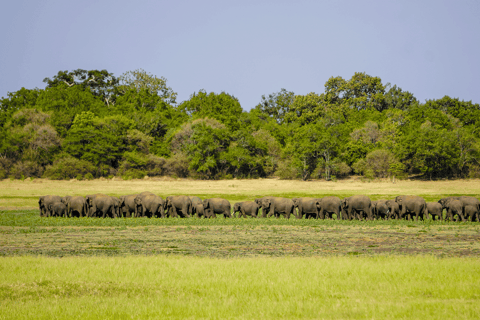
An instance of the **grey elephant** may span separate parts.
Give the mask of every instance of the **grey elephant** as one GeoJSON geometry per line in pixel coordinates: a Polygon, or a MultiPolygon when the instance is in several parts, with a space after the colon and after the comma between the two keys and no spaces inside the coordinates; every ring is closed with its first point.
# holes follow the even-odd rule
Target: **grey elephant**
{"type": "Polygon", "coordinates": [[[415,219],[417,222],[420,215],[425,220],[426,201],[422,197],[418,196],[404,195],[396,196],[395,200],[398,204],[400,208],[400,219],[403,219],[408,214],[408,220],[412,219],[411,215],[415,213],[415,219]]]}
{"type": "Polygon", "coordinates": [[[120,206],[121,200],[117,197],[111,196],[114,202],[115,213],[117,217],[123,217],[123,212],[124,211],[120,210],[120,206]]]}
{"type": "Polygon", "coordinates": [[[225,199],[221,198],[211,198],[209,199],[204,199],[203,202],[204,209],[205,213],[205,217],[210,218],[216,218],[216,214],[222,214],[226,219],[227,217],[231,218],[231,205],[229,201],[225,199]]]}
{"type": "Polygon", "coordinates": [[[49,211],[51,212],[51,216],[60,217],[67,217],[67,208],[63,202],[57,202],[53,203],[50,203],[48,206],[49,211]]]}
{"type": "Polygon", "coordinates": [[[304,197],[302,198],[293,198],[292,200],[294,204],[294,211],[296,208],[297,212],[296,216],[299,220],[300,219],[302,218],[304,214],[306,219],[313,217],[318,219],[319,215],[319,209],[317,206],[317,199],[309,197],[304,197]]]}
{"type": "Polygon", "coordinates": [[[262,216],[258,215],[257,216],[258,218],[263,217],[262,202],[263,198],[255,198],[254,201],[258,205],[260,210],[262,210],[262,216]]]}
{"type": "Polygon", "coordinates": [[[444,202],[443,208],[446,209],[446,216],[445,220],[450,220],[451,222],[456,214],[457,216],[458,217],[454,220],[457,221],[460,217],[461,221],[465,221],[465,219],[463,213],[463,209],[464,207],[462,201],[455,199],[448,199],[448,200],[444,202]]]}
{"type": "Polygon", "coordinates": [[[165,204],[165,209],[171,217],[191,217],[193,213],[192,202],[188,196],[182,195],[176,196],[167,196],[165,204]]]}
{"type": "Polygon", "coordinates": [[[439,220],[443,221],[443,205],[438,202],[427,202],[426,205],[425,215],[428,220],[429,215],[431,215],[432,220],[435,220],[435,216],[439,217],[436,219],[439,220]]]}
{"type": "Polygon", "coordinates": [[[233,214],[235,217],[236,212],[240,212],[238,216],[239,218],[243,216],[246,219],[247,215],[257,219],[259,207],[257,203],[253,201],[246,201],[244,202],[238,202],[234,204],[233,210],[233,214]]]}
{"type": "Polygon", "coordinates": [[[335,196],[328,196],[322,198],[316,199],[317,201],[317,205],[319,217],[321,219],[325,219],[325,217],[334,219],[333,218],[333,214],[335,214],[337,220],[343,219],[347,218],[341,214],[342,208],[341,210],[342,203],[341,199],[335,196]]]}
{"type": "Polygon", "coordinates": [[[475,221],[480,222],[480,213],[477,207],[475,206],[470,205],[466,205],[465,207],[464,205],[464,215],[466,219],[470,219],[471,222],[475,221]]]}
{"type": "Polygon", "coordinates": [[[440,199],[439,201],[445,209],[446,203],[448,201],[453,200],[457,200],[461,201],[462,205],[462,213],[465,217],[471,216],[471,217],[480,215],[480,202],[477,198],[469,196],[451,196],[453,197],[448,197],[440,199]],[[468,210],[468,214],[467,215],[466,210],[468,210]]]}
{"type": "Polygon", "coordinates": [[[135,198],[139,195],[125,195],[120,197],[120,210],[123,214],[126,218],[135,217],[136,209],[137,205],[135,203],[135,198]]]}
{"type": "Polygon", "coordinates": [[[110,197],[105,194],[89,194],[91,195],[86,195],[85,198],[87,203],[88,211],[88,217],[95,217],[97,212],[93,211],[93,200],[98,197],[110,197]]]}
{"type": "Polygon", "coordinates": [[[141,193],[135,196],[137,197],[134,198],[135,208],[135,217],[145,217],[145,212],[143,211],[143,207],[140,203],[143,198],[154,195],[154,194],[148,191],[145,191],[141,193]],[[135,201],[138,197],[140,200],[135,201]]]}
{"type": "Polygon", "coordinates": [[[274,214],[278,219],[281,213],[283,215],[289,220],[291,213],[297,218],[294,208],[294,204],[292,200],[287,198],[277,197],[264,197],[262,200],[262,213],[263,217],[270,217],[274,214]]]}
{"type": "Polygon", "coordinates": [[[85,198],[81,196],[67,196],[63,198],[63,201],[67,207],[67,213],[69,217],[75,216],[77,217],[81,217],[88,216],[88,207],[87,202],[85,198]]]}
{"type": "Polygon", "coordinates": [[[203,201],[202,199],[196,196],[189,196],[190,199],[192,203],[192,214],[193,214],[198,218],[204,216],[204,212],[203,201]]]}
{"type": "Polygon", "coordinates": [[[388,215],[389,208],[387,204],[387,200],[385,199],[378,199],[380,200],[372,201],[372,208],[373,216],[377,219],[387,219],[388,215]]]}
{"type": "Polygon", "coordinates": [[[386,204],[388,208],[387,219],[400,219],[400,208],[397,202],[393,199],[394,200],[388,200],[387,199],[386,204]]]}
{"type": "Polygon", "coordinates": [[[165,205],[165,201],[160,197],[156,195],[152,194],[146,194],[142,195],[137,195],[134,200],[136,207],[136,217],[138,217],[140,213],[141,208],[141,217],[149,217],[151,218],[161,216],[159,217],[165,218],[165,211],[164,209],[165,205]]]}
{"type": "Polygon", "coordinates": [[[45,196],[40,196],[38,201],[39,205],[40,216],[43,217],[48,217],[52,215],[52,213],[48,208],[49,205],[57,202],[61,202],[62,200],[63,199],[59,196],[53,195],[49,195],[45,196]]]}
{"type": "Polygon", "coordinates": [[[367,220],[373,220],[372,207],[370,198],[366,196],[362,195],[356,195],[350,197],[344,198],[342,202],[342,215],[345,215],[350,220],[357,218],[358,220],[362,220],[365,214],[367,220]]]}
{"type": "Polygon", "coordinates": [[[104,218],[107,216],[111,216],[112,218],[116,218],[115,203],[112,197],[104,194],[97,194],[93,195],[87,195],[86,198],[87,204],[89,208],[89,217],[100,217],[104,218]]]}

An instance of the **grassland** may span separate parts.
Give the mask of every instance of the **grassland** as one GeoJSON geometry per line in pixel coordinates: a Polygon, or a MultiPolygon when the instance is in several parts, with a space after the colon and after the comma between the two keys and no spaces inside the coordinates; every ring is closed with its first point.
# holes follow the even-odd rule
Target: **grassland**
{"type": "Polygon", "coordinates": [[[468,195],[480,197],[480,180],[461,180],[423,181],[397,180],[395,184],[387,180],[369,182],[365,182],[359,179],[351,179],[334,182],[321,180],[315,181],[297,181],[270,179],[242,180],[198,181],[166,178],[161,179],[137,180],[125,181],[121,180],[69,181],[53,181],[41,179],[12,180],[6,180],[0,181],[0,209],[31,208],[38,208],[38,196],[51,194],[63,196],[68,195],[74,196],[90,194],[99,192],[115,196],[139,193],[143,191],[150,191],[162,197],[180,194],[196,195],[203,198],[210,197],[223,197],[232,202],[250,200],[256,197],[268,195],[289,197],[304,196],[302,197],[335,195],[341,198],[357,194],[366,194],[373,200],[384,198],[390,198],[402,194],[420,195],[428,201],[433,201],[447,195],[468,195]]]}
{"type": "Polygon", "coordinates": [[[196,318],[215,319],[421,319],[478,319],[480,315],[478,304],[480,297],[480,262],[476,259],[439,259],[431,257],[383,257],[369,258],[347,257],[312,258],[257,258],[209,259],[195,257],[130,256],[126,257],[77,258],[73,257],[58,259],[35,257],[4,258],[0,260],[0,319],[186,319],[196,318]]]}
{"type": "Polygon", "coordinates": [[[82,195],[99,192],[115,195],[131,194],[149,190],[160,195],[185,194],[207,197],[219,196],[235,202],[266,195],[276,195],[284,197],[367,194],[373,199],[392,198],[399,194],[416,194],[432,201],[447,195],[480,195],[480,181],[399,181],[395,184],[387,181],[365,182],[354,180],[335,182],[313,181],[307,182],[267,179],[261,180],[195,181],[183,180],[87,181],[3,180],[0,184],[0,319],[58,318],[107,319],[205,318],[214,319],[286,319],[299,318],[332,319],[383,319],[412,318],[445,319],[451,318],[478,319],[480,315],[480,223],[425,221],[355,221],[276,219],[147,219],[40,218],[36,209],[39,194],[82,195]]]}

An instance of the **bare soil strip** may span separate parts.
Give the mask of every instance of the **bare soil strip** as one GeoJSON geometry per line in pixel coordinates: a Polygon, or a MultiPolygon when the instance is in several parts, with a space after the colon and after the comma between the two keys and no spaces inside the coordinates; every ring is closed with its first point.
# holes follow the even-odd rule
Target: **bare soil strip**
{"type": "Polygon", "coordinates": [[[0,227],[0,256],[27,255],[64,256],[144,255],[161,254],[189,256],[223,257],[258,256],[323,256],[356,255],[368,256],[383,255],[433,255],[443,257],[480,256],[480,226],[470,225],[432,226],[427,227],[417,226],[337,226],[302,227],[298,226],[208,226],[203,227],[191,226],[106,227],[46,227],[38,228],[16,227],[0,227]]]}

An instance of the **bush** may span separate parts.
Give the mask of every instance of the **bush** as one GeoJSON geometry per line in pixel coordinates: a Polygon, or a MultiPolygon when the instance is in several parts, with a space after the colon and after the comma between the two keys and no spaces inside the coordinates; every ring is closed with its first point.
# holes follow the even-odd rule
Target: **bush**
{"type": "Polygon", "coordinates": [[[140,179],[144,178],[147,174],[146,171],[138,169],[128,169],[121,175],[122,179],[127,180],[136,179],[140,179]]]}
{"type": "Polygon", "coordinates": [[[189,163],[187,156],[180,152],[175,153],[171,158],[166,159],[165,168],[166,168],[166,172],[170,175],[179,177],[184,178],[190,176],[189,163]]]}
{"type": "Polygon", "coordinates": [[[279,177],[281,179],[295,179],[299,177],[299,174],[297,170],[293,165],[291,160],[284,160],[278,162],[278,166],[276,171],[275,172],[275,176],[279,177]]]}
{"type": "Polygon", "coordinates": [[[148,155],[148,160],[146,165],[147,175],[150,176],[161,176],[165,174],[166,170],[166,162],[167,162],[165,158],[156,156],[151,154],[148,155]]]}
{"type": "Polygon", "coordinates": [[[94,177],[89,171],[86,175],[85,173],[84,179],[85,177],[85,180],[93,180],[94,178],[94,177]]]}
{"type": "Polygon", "coordinates": [[[10,172],[11,176],[15,178],[16,179],[24,179],[27,177],[41,177],[44,171],[43,167],[37,163],[32,161],[20,161],[16,163],[15,163],[11,169],[10,172]]]}
{"type": "Polygon", "coordinates": [[[43,176],[55,180],[63,180],[76,178],[80,175],[86,177],[87,174],[90,174],[93,179],[93,174],[97,172],[97,167],[91,163],[85,160],[80,160],[73,157],[67,157],[56,160],[52,165],[47,166],[45,172],[43,176]]]}
{"type": "Polygon", "coordinates": [[[359,175],[363,175],[364,172],[366,168],[366,162],[364,159],[360,159],[352,165],[352,167],[355,173],[359,175]]]}

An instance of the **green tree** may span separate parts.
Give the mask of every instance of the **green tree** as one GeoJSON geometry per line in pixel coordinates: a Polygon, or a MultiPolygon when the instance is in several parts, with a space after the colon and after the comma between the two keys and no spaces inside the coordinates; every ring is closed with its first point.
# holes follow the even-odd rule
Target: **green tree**
{"type": "Polygon", "coordinates": [[[52,79],[46,78],[42,81],[47,84],[47,88],[54,88],[60,85],[65,86],[72,87],[76,86],[84,91],[89,91],[95,96],[100,98],[106,105],[115,104],[115,93],[118,83],[118,79],[106,70],[88,70],[78,69],[71,71],[59,71],[52,79]]]}
{"type": "Polygon", "coordinates": [[[191,95],[189,100],[182,102],[179,107],[179,110],[188,114],[194,119],[206,118],[206,117],[215,119],[226,125],[232,132],[238,130],[240,125],[239,120],[243,111],[238,99],[228,93],[222,92],[218,94],[212,92],[207,94],[203,89],[198,92],[191,95]]]}
{"type": "Polygon", "coordinates": [[[356,72],[348,82],[340,77],[332,77],[325,83],[325,93],[329,101],[338,104],[344,104],[357,110],[373,108],[379,111],[386,109],[385,98],[385,85],[383,85],[379,77],[373,77],[364,73],[356,72]]]}
{"type": "Polygon", "coordinates": [[[158,77],[149,73],[142,69],[136,69],[138,70],[128,71],[122,74],[119,78],[119,87],[118,89],[121,94],[124,95],[132,89],[139,93],[144,90],[151,94],[159,97],[162,102],[172,105],[176,104],[177,93],[172,90],[172,88],[167,86],[167,79],[163,77],[158,78],[158,77]]]}
{"type": "Polygon", "coordinates": [[[69,154],[79,159],[88,161],[98,166],[103,165],[116,168],[126,148],[126,133],[136,125],[132,121],[123,116],[112,116],[104,118],[96,117],[92,112],[83,112],[76,116],[74,120],[71,128],[68,132],[63,144],[64,150],[69,154]]]}
{"type": "Polygon", "coordinates": [[[84,90],[79,86],[69,86],[64,83],[60,82],[55,86],[46,88],[39,96],[36,102],[36,107],[45,112],[51,112],[52,114],[51,123],[55,128],[61,137],[65,137],[66,133],[70,128],[76,115],[88,111],[98,116],[102,116],[108,113],[108,109],[103,105],[105,104],[88,90],[84,90]]]}
{"type": "Polygon", "coordinates": [[[255,108],[262,113],[275,120],[279,124],[283,124],[285,116],[290,110],[292,104],[295,99],[294,93],[282,88],[279,92],[273,93],[268,95],[268,97],[262,94],[261,101],[255,108]]]}

